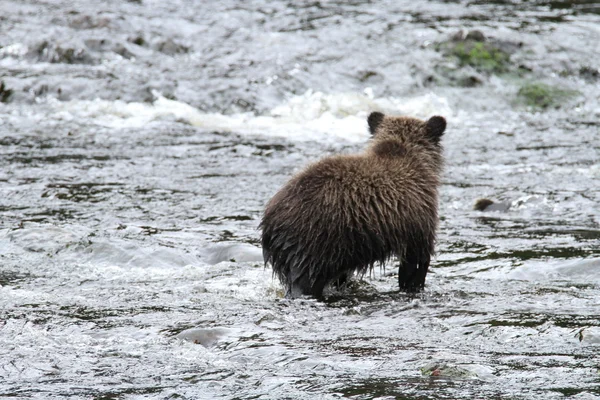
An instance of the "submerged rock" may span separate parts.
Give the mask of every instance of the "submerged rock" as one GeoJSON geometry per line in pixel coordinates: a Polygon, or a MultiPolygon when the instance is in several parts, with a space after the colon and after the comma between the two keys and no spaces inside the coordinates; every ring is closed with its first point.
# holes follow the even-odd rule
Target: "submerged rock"
{"type": "Polygon", "coordinates": [[[435,67],[435,71],[444,79],[457,86],[464,87],[473,87],[483,84],[490,75],[512,73],[519,75],[523,74],[525,70],[519,66],[512,64],[511,55],[518,51],[524,43],[496,39],[487,36],[481,31],[477,30],[467,31],[461,30],[451,35],[447,40],[435,44],[435,49],[444,55],[445,59],[435,67]]]}
{"type": "Polygon", "coordinates": [[[78,15],[70,19],[69,24],[72,28],[77,29],[83,29],[81,30],[89,29],[104,28],[108,27],[110,23],[110,19],[105,17],[101,17],[88,15],[78,15]]]}
{"type": "Polygon", "coordinates": [[[263,262],[262,250],[254,246],[247,244],[228,244],[224,245],[219,245],[207,250],[203,258],[205,257],[204,261],[210,264],[217,264],[224,261],[235,262],[263,262]]]}
{"type": "Polygon", "coordinates": [[[484,42],[486,39],[485,35],[480,31],[478,30],[474,30],[468,32],[465,39],[468,40],[472,40],[480,42],[484,42]]]}
{"type": "Polygon", "coordinates": [[[189,52],[189,47],[186,46],[170,38],[168,39],[157,42],[154,46],[153,45],[154,49],[164,54],[172,56],[189,52]]]}
{"type": "Polygon", "coordinates": [[[231,329],[221,328],[193,328],[182,331],[176,336],[177,338],[191,342],[195,344],[200,344],[206,347],[212,347],[216,345],[220,340],[226,337],[231,333],[231,329]]]}
{"type": "Polygon", "coordinates": [[[12,90],[5,85],[4,81],[0,81],[0,102],[4,103],[8,103],[10,100],[13,94],[13,90],[12,90]]]}
{"type": "Polygon", "coordinates": [[[477,374],[463,367],[450,365],[446,363],[430,363],[420,369],[422,375],[427,376],[435,377],[456,378],[474,378],[478,376],[477,374]]]}
{"type": "Polygon", "coordinates": [[[486,198],[482,198],[477,200],[474,205],[473,209],[477,211],[498,211],[505,212],[510,208],[510,204],[506,203],[496,203],[491,200],[486,198]]]}
{"type": "Polygon", "coordinates": [[[534,82],[522,85],[517,93],[518,101],[528,106],[540,108],[556,107],[560,107],[562,104],[578,94],[577,91],[570,90],[552,86],[544,83],[534,82]]]}
{"type": "Polygon", "coordinates": [[[449,54],[457,58],[459,66],[471,66],[479,71],[491,73],[505,72],[508,68],[509,59],[509,55],[490,44],[473,40],[466,40],[450,49],[449,54]]]}
{"type": "Polygon", "coordinates": [[[470,66],[480,72],[491,73],[496,73],[505,72],[509,69],[510,55],[505,46],[502,46],[501,42],[496,40],[488,40],[482,32],[478,30],[469,31],[466,35],[462,30],[451,36],[449,41],[441,43],[436,47],[449,58],[456,60],[459,68],[470,66]]]}
{"type": "Polygon", "coordinates": [[[600,70],[596,68],[587,66],[586,66],[579,68],[579,76],[583,78],[585,81],[590,83],[595,82],[600,79],[600,70]]]}
{"type": "Polygon", "coordinates": [[[52,63],[73,64],[96,64],[97,60],[90,54],[88,49],[84,44],[72,43],[54,43],[44,40],[32,48],[29,52],[29,56],[39,61],[52,63]]]}

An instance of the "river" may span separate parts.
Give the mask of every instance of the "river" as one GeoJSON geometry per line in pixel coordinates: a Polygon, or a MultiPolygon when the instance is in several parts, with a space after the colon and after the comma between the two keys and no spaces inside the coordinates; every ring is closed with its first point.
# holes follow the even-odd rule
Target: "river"
{"type": "Polygon", "coordinates": [[[0,396],[9,398],[154,399],[600,399],[600,4],[596,1],[394,1],[390,0],[314,1],[130,1],[2,0],[0,8],[0,396]],[[282,286],[263,265],[257,226],[266,202],[297,170],[326,155],[361,151],[368,139],[366,116],[374,110],[423,118],[441,114],[449,122],[443,141],[446,164],[440,195],[440,226],[436,256],[423,293],[411,296],[398,292],[395,265],[379,268],[323,301],[284,298],[282,286]],[[491,199],[496,205],[480,212],[473,208],[478,199],[491,199]]]}

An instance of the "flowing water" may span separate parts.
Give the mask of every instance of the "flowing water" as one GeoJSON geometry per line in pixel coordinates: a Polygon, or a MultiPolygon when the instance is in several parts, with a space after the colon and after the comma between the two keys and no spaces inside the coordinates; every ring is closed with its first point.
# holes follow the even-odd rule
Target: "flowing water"
{"type": "Polygon", "coordinates": [[[0,12],[0,396],[11,398],[153,399],[475,399],[600,399],[600,4],[596,1],[265,1],[130,0],[126,1],[2,0],[0,12]],[[257,227],[265,203],[296,170],[325,155],[360,151],[368,138],[366,116],[373,110],[426,118],[434,114],[446,116],[449,125],[443,141],[447,162],[441,190],[439,243],[425,291],[414,297],[398,292],[394,265],[378,270],[322,301],[284,298],[281,286],[263,266],[257,227]],[[473,210],[474,202],[485,197],[498,203],[485,211],[473,210]]]}

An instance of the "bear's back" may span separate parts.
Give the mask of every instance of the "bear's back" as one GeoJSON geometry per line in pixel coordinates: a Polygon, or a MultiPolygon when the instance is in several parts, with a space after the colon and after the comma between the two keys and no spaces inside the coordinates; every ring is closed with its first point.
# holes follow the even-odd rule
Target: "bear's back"
{"type": "Polygon", "coordinates": [[[437,178],[435,171],[429,169],[427,165],[409,155],[391,160],[371,154],[365,155],[346,155],[327,157],[309,166],[293,178],[282,190],[287,204],[310,210],[314,207],[323,212],[355,211],[362,209],[368,213],[367,208],[378,207],[389,208],[388,213],[407,207],[418,207],[422,202],[431,203],[424,197],[434,197],[430,201],[437,201],[434,188],[437,178]]]}

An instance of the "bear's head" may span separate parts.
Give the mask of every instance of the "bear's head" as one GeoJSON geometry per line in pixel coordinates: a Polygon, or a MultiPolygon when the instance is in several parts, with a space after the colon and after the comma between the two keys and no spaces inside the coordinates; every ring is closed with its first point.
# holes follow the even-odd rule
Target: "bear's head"
{"type": "Polygon", "coordinates": [[[373,139],[371,147],[374,153],[380,156],[401,156],[405,155],[407,151],[414,151],[421,152],[424,157],[429,156],[434,163],[440,167],[442,161],[441,157],[442,149],[440,142],[446,128],[446,120],[440,116],[434,116],[425,121],[415,118],[409,117],[387,116],[380,112],[372,112],[368,118],[368,126],[373,139]]]}

